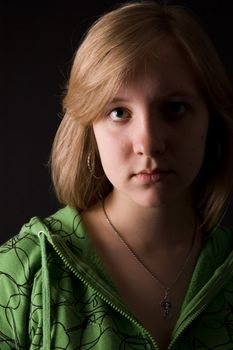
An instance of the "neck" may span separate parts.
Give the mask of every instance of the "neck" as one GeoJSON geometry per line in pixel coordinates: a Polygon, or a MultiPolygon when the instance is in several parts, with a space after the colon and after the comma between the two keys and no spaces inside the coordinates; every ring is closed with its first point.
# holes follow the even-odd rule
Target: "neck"
{"type": "Polygon", "coordinates": [[[196,221],[196,215],[191,200],[188,199],[170,204],[154,208],[144,208],[123,198],[113,192],[105,200],[105,207],[108,215],[113,224],[123,237],[138,250],[146,252],[158,250],[170,250],[180,246],[189,245],[192,239],[196,221]]]}

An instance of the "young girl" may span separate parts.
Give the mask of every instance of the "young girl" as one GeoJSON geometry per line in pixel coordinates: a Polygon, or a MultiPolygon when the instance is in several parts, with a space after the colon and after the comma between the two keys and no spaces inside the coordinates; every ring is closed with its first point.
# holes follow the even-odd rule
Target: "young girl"
{"type": "Polygon", "coordinates": [[[202,349],[229,350],[233,348],[233,237],[231,228],[222,228],[219,224],[228,203],[233,184],[233,99],[232,88],[216,53],[208,38],[186,9],[144,1],[126,4],[102,16],[90,29],[76,53],[64,101],[64,116],[57,133],[52,149],[51,164],[54,186],[59,200],[66,206],[46,219],[35,217],[23,227],[20,233],[0,248],[0,349],[76,349],[87,350],[146,349],[179,350],[202,349]]]}

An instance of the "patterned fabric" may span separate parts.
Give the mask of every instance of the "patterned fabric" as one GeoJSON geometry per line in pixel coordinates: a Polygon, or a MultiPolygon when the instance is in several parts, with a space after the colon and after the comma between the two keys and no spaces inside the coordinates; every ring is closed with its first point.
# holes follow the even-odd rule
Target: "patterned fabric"
{"type": "MultiPolygon", "coordinates": [[[[0,350],[17,349],[37,349],[124,350],[147,350],[158,349],[156,342],[128,310],[122,301],[89,239],[78,213],[70,207],[66,207],[43,221],[36,217],[23,227],[20,233],[0,248],[0,350]]],[[[183,305],[180,317],[174,330],[169,350],[233,350],[233,240],[231,229],[219,229],[212,232],[212,236],[206,243],[199,258],[188,290],[183,305]]]]}

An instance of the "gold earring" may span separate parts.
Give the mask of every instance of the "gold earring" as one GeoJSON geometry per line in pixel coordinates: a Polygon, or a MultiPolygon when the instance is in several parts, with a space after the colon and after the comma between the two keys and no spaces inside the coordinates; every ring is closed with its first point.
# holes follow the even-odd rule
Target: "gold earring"
{"type": "Polygon", "coordinates": [[[91,153],[89,153],[87,159],[87,166],[91,175],[96,179],[100,179],[104,176],[99,176],[95,175],[95,165],[92,165],[91,157],[91,153]]]}

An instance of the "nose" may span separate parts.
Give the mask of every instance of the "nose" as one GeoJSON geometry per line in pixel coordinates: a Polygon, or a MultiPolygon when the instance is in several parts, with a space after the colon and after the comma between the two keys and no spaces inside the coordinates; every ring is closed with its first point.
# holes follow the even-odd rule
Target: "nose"
{"type": "Polygon", "coordinates": [[[165,150],[165,131],[161,120],[154,120],[157,118],[143,118],[138,125],[133,137],[133,147],[134,153],[148,157],[150,157],[159,154],[163,154],[165,150]]]}

